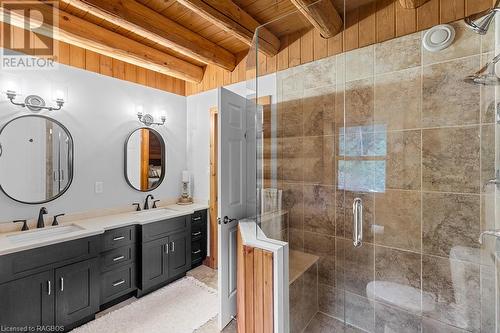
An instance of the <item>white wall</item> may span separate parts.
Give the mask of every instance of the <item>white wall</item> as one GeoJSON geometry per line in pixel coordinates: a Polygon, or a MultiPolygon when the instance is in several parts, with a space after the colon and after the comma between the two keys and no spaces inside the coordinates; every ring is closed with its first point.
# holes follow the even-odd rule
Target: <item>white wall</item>
{"type": "MultiPolygon", "coordinates": [[[[51,116],[66,126],[73,136],[75,148],[74,180],[67,192],[55,201],[45,204],[50,214],[88,211],[95,209],[125,206],[137,201],[143,202],[145,194],[132,189],[127,185],[124,175],[124,144],[127,136],[135,129],[141,126],[135,114],[135,105],[142,104],[145,112],[156,112],[161,109],[166,111],[167,119],[166,127],[155,127],[162,135],[166,143],[167,157],[166,177],[163,183],[155,190],[151,192],[155,197],[163,199],[173,199],[179,196],[181,184],[181,171],[186,168],[187,122],[185,97],[96,74],[87,71],[60,65],[57,71],[26,71],[14,73],[2,71],[0,75],[1,90],[5,92],[5,81],[13,81],[24,96],[28,94],[36,94],[46,99],[46,103],[52,103],[55,88],[67,91],[67,102],[62,110],[42,113],[51,116]],[[104,182],[104,193],[96,194],[94,188],[96,182],[104,182]]],[[[35,217],[41,205],[24,205],[11,200],[0,192],[0,221],[10,221],[14,219],[35,217]]],[[[2,95],[0,103],[0,126],[13,118],[31,112],[13,105],[2,95]]]]}

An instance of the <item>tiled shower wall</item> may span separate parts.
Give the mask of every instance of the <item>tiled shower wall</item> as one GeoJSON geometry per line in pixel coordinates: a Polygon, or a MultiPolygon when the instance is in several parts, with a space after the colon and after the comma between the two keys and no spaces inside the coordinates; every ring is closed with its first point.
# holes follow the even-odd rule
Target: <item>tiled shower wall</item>
{"type": "MultiPolygon", "coordinates": [[[[283,206],[288,212],[288,237],[291,249],[314,254],[320,257],[318,274],[319,290],[319,311],[368,332],[494,332],[495,310],[494,263],[489,252],[494,245],[491,241],[481,249],[477,241],[480,230],[494,228],[494,188],[482,185],[495,176],[494,88],[474,86],[463,82],[463,78],[475,72],[494,56],[494,31],[482,37],[467,30],[461,21],[453,24],[457,32],[455,43],[446,50],[431,54],[421,48],[422,32],[289,69],[277,74],[278,86],[278,183],[283,192],[283,206]],[[364,245],[356,250],[352,244],[352,202],[355,197],[362,197],[364,205],[364,245]],[[397,284],[405,296],[399,297],[384,285],[373,281],[397,284]]],[[[298,314],[291,312],[292,332],[298,314]]]]}

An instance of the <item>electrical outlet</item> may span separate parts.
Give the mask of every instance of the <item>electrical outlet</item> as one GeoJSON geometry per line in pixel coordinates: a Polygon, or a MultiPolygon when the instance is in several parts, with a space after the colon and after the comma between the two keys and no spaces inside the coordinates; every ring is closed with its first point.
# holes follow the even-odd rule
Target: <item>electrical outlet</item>
{"type": "Polygon", "coordinates": [[[103,186],[104,186],[103,182],[96,182],[95,185],[95,193],[98,194],[103,193],[104,189],[103,186]]]}

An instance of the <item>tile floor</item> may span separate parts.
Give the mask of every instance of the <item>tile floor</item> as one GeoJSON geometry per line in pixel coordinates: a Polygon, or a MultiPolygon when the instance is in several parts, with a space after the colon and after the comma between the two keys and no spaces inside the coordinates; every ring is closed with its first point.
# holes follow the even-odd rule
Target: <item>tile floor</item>
{"type": "MultiPolygon", "coordinates": [[[[201,265],[188,272],[187,271],[187,276],[190,276],[204,283],[208,286],[214,289],[218,289],[218,280],[217,271],[203,265],[201,265]]],[[[217,318],[214,318],[201,327],[194,332],[199,333],[214,333],[219,332],[217,322],[217,318]]],[[[96,319],[108,313],[119,309],[136,301],[138,298],[132,297],[116,305],[96,314],[96,319]]],[[[237,322],[233,321],[221,332],[228,333],[237,333],[236,323],[237,322]]]]}

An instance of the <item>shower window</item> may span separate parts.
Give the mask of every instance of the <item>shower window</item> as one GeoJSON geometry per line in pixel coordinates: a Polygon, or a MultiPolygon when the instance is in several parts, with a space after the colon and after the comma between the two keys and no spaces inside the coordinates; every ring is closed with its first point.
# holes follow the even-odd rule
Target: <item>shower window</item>
{"type": "Polygon", "coordinates": [[[337,156],[338,162],[338,184],[339,189],[351,191],[372,192],[385,192],[386,176],[387,134],[386,125],[376,125],[374,126],[359,126],[340,128],[339,133],[339,156],[337,156]]]}

